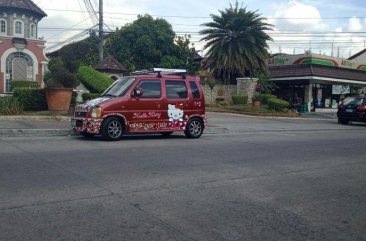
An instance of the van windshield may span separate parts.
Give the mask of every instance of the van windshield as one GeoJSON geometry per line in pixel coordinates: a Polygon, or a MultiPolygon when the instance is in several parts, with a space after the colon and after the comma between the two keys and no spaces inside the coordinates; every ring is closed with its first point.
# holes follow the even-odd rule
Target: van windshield
{"type": "Polygon", "coordinates": [[[101,95],[104,96],[112,96],[110,97],[124,96],[132,84],[134,83],[135,79],[134,77],[125,77],[117,80],[101,95]]]}

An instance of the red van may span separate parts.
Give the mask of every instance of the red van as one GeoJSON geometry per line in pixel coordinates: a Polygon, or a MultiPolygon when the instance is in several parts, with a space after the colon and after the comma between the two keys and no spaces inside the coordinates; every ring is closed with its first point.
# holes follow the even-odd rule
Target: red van
{"type": "Polygon", "coordinates": [[[136,71],[133,76],[123,77],[117,80],[98,98],[85,102],[87,103],[77,105],[71,123],[74,130],[85,136],[93,136],[100,133],[105,140],[117,140],[121,138],[124,133],[160,133],[163,135],[169,135],[176,131],[183,131],[188,138],[200,138],[206,125],[205,104],[203,91],[197,76],[187,76],[185,70],[154,68],[150,71],[136,71]]]}

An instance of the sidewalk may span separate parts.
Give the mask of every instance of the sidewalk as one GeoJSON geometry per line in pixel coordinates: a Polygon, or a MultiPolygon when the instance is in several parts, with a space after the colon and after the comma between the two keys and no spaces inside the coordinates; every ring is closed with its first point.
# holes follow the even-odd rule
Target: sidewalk
{"type": "Polygon", "coordinates": [[[74,134],[74,132],[71,128],[70,121],[70,117],[60,116],[0,116],[0,137],[13,137],[36,136],[65,136],[74,134]]]}

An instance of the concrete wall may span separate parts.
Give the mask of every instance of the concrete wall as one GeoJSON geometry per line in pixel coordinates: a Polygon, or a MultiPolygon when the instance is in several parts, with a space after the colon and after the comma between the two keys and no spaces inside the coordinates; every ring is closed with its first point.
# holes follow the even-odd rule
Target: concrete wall
{"type": "Polygon", "coordinates": [[[228,101],[230,102],[232,98],[231,99],[232,95],[237,93],[237,86],[235,85],[217,85],[213,88],[212,93],[210,88],[208,85],[204,85],[202,86],[204,91],[205,99],[206,104],[214,104],[218,101],[228,101]]]}
{"type": "Polygon", "coordinates": [[[247,95],[248,97],[248,103],[252,103],[252,98],[256,89],[257,84],[258,80],[257,78],[237,78],[237,93],[242,93],[247,95]]]}

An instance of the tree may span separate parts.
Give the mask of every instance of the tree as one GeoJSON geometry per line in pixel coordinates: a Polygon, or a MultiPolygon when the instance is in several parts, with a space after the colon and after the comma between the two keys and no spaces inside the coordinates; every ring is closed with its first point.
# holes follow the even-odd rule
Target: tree
{"type": "Polygon", "coordinates": [[[115,57],[119,61],[125,65],[129,71],[140,69],[147,69],[155,67],[180,68],[186,68],[193,62],[193,58],[190,58],[195,51],[190,45],[189,36],[181,37],[177,37],[170,24],[165,19],[155,19],[149,15],[140,16],[134,22],[126,25],[120,29],[115,31],[107,41],[105,48],[107,52],[115,57]]]}
{"type": "Polygon", "coordinates": [[[98,61],[98,38],[93,32],[89,37],[81,41],[64,46],[60,50],[60,57],[66,69],[73,73],[76,73],[79,67],[84,65],[87,66],[94,66],[98,61]]]}
{"type": "Polygon", "coordinates": [[[268,55],[268,46],[266,42],[273,39],[264,31],[272,30],[272,25],[265,23],[266,19],[261,17],[256,11],[248,11],[236,2],[234,7],[231,3],[224,11],[220,10],[220,15],[211,14],[213,22],[204,23],[203,26],[208,27],[200,31],[200,34],[205,36],[200,41],[206,41],[204,48],[207,52],[206,56],[207,58],[204,65],[214,77],[226,83],[234,83],[237,77],[250,76],[255,72],[265,69],[265,60],[268,55]]]}

